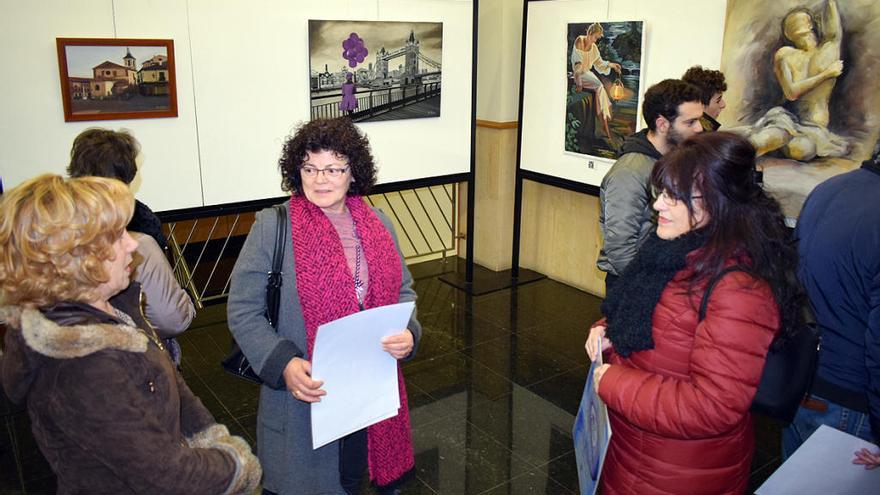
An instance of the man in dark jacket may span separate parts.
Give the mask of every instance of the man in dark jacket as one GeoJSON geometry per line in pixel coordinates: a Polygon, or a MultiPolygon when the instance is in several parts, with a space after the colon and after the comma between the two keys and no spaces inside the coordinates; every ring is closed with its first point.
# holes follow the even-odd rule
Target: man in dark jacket
{"type": "Polygon", "coordinates": [[[626,139],[622,147],[621,155],[602,180],[600,191],[600,212],[599,221],[605,242],[597,261],[598,268],[606,273],[606,291],[634,257],[641,243],[653,228],[652,198],[649,181],[654,162],[685,139],[702,131],[700,120],[703,110],[699,88],[679,80],[667,79],[649,88],[645,94],[642,111],[647,127],[626,139]]]}
{"type": "MultiPolygon", "coordinates": [[[[823,423],[875,443],[880,442],[880,247],[880,141],[871,160],[865,161],[859,169],[833,177],[816,187],[806,200],[797,224],[800,260],[798,275],[805,287],[822,333],[822,344],[817,371],[810,397],[798,411],[794,421],[783,433],[783,455],[789,455],[823,423]]],[[[861,465],[880,466],[880,454],[863,451],[861,465]]]]}

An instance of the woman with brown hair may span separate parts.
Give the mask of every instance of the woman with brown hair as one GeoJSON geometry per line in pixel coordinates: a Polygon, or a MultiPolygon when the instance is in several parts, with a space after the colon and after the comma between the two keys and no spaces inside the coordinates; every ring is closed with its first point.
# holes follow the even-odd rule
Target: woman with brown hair
{"type": "MultiPolygon", "coordinates": [[[[266,274],[271,271],[276,235],[277,213],[270,208],[259,213],[233,270],[227,309],[230,329],[257,374],[263,379],[258,412],[258,452],[265,470],[264,493],[291,494],[358,494],[365,469],[382,494],[398,493],[396,485],[414,465],[407,400],[402,371],[398,368],[399,414],[316,449],[312,448],[310,406],[324,395],[323,383],[311,378],[311,358],[318,326],[367,308],[416,300],[412,278],[399,250],[391,221],[380,211],[369,206],[364,198],[376,180],[376,169],[366,136],[347,118],[314,120],[301,126],[284,144],[279,164],[283,189],[292,192],[283,209],[291,232],[284,240],[283,279],[276,332],[267,320],[266,274]]],[[[398,361],[414,357],[422,330],[414,312],[406,328],[382,340],[381,347],[398,361]]]]}
{"type": "MultiPolygon", "coordinates": [[[[164,340],[166,348],[176,364],[180,363],[181,354],[180,347],[175,338],[187,329],[195,315],[195,307],[190,297],[179,284],[165,254],[167,243],[159,218],[143,203],[135,199],[132,217],[126,228],[138,242],[133,269],[132,278],[139,283],[144,294],[146,318],[164,340]]],[[[133,182],[138,172],[137,163],[141,144],[125,129],[117,131],[100,128],[88,128],[75,138],[70,154],[71,158],[67,171],[71,177],[97,176],[117,179],[129,185],[133,182]]]]}
{"type": "Polygon", "coordinates": [[[0,361],[0,380],[11,401],[26,403],[36,443],[56,474],[59,493],[132,494],[251,493],[258,485],[262,470],[246,442],[217,423],[176,372],[161,340],[140,311],[140,287],[130,281],[132,254],[138,245],[125,229],[132,215],[134,199],[126,186],[118,180],[94,177],[68,179],[46,174],[19,185],[0,199],[0,318],[9,328],[5,338],[6,350],[0,361]]]}

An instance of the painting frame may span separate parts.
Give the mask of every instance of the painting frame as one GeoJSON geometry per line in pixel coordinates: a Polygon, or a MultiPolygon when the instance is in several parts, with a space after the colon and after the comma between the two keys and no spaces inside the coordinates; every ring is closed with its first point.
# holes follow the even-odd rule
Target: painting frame
{"type": "Polygon", "coordinates": [[[357,123],[430,118],[441,118],[443,78],[443,22],[431,21],[387,21],[320,19],[308,19],[309,44],[308,48],[310,119],[333,118],[345,115],[357,123]]]}
{"type": "Polygon", "coordinates": [[[165,118],[178,116],[174,43],[173,39],[93,38],[56,38],[56,43],[61,91],[65,122],[134,119],[165,118]],[[124,66],[108,60],[102,63],[96,58],[94,63],[102,65],[109,63],[125,74],[121,77],[109,78],[91,78],[77,76],[71,73],[69,49],[84,48],[96,48],[119,47],[128,50],[125,58],[131,57],[130,47],[164,49],[164,54],[159,53],[142,65],[139,71],[134,66],[124,66]],[[156,81],[142,80],[146,75],[156,77],[156,81]],[[92,82],[100,83],[95,85],[93,90],[92,82]],[[87,83],[90,89],[84,88],[87,83]]]}
{"type": "Polygon", "coordinates": [[[618,156],[624,139],[638,130],[641,100],[644,91],[645,37],[645,22],[639,19],[625,20],[611,20],[569,21],[565,22],[566,42],[566,107],[564,119],[564,152],[592,159],[612,161],[618,156]],[[589,32],[595,25],[601,33],[595,43],[587,42],[595,52],[591,60],[589,51],[576,50],[577,44],[583,40],[589,40],[589,32]],[[577,67],[583,63],[585,67],[579,77],[577,67]]]}

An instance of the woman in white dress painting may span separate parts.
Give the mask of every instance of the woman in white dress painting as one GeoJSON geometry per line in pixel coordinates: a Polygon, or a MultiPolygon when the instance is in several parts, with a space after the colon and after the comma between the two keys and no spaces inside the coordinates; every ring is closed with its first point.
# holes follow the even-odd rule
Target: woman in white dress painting
{"type": "Polygon", "coordinates": [[[611,137],[608,123],[612,116],[611,101],[602,82],[591,70],[592,69],[603,75],[608,75],[613,68],[620,76],[621,68],[619,63],[604,61],[595,42],[603,37],[604,31],[600,23],[593,23],[588,26],[585,35],[581,35],[576,38],[573,45],[570,58],[572,65],[574,83],[577,91],[590,90],[595,93],[595,107],[597,115],[600,119],[606,136],[611,137]]]}

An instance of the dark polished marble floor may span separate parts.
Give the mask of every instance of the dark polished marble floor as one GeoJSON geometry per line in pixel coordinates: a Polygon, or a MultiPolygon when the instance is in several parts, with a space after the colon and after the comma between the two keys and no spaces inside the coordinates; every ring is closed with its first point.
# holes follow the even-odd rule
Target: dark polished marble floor
{"type": "MultiPolygon", "coordinates": [[[[576,494],[578,485],[571,434],[588,367],[583,348],[586,329],[599,315],[600,299],[549,279],[472,298],[435,278],[441,265],[435,262],[412,267],[417,283],[419,317],[425,331],[417,358],[405,365],[417,466],[402,488],[406,494],[576,494]]],[[[232,341],[225,322],[225,305],[202,309],[191,329],[180,339],[183,350],[182,372],[189,385],[221,423],[253,443],[255,439],[258,387],[222,373],[218,365],[232,341]]],[[[0,443],[0,494],[33,494],[54,493],[54,477],[33,442],[26,414],[6,412],[0,443]]],[[[779,426],[760,418],[756,420],[757,449],[753,465],[752,488],[757,487],[779,464],[779,426]]]]}

